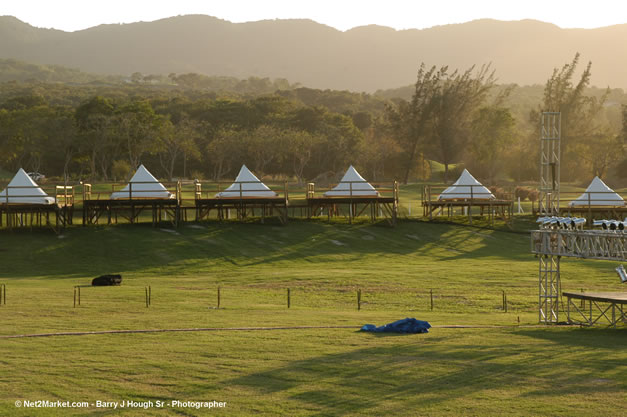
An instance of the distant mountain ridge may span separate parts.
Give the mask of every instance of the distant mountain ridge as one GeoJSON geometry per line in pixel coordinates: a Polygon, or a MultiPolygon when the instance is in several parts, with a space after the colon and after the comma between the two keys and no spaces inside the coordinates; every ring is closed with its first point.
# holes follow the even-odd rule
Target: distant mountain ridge
{"type": "Polygon", "coordinates": [[[413,84],[419,63],[465,69],[473,65],[492,63],[500,83],[534,84],[546,82],[554,68],[571,61],[576,52],[581,52],[583,62],[593,61],[593,85],[626,88],[627,83],[623,68],[627,68],[627,49],[621,46],[627,39],[627,24],[595,29],[563,29],[551,24],[529,20],[505,22],[487,19],[420,30],[397,30],[375,25],[359,27],[343,32],[310,20],[270,20],[242,23],[233,23],[205,15],[187,15],[147,22],[113,25],[102,25],[75,32],[36,28],[10,16],[0,16],[0,58],[20,60],[40,64],[65,66],[92,73],[126,75],[136,72],[146,74],[195,73],[246,78],[250,76],[284,78],[310,87],[369,92],[413,84]]]}

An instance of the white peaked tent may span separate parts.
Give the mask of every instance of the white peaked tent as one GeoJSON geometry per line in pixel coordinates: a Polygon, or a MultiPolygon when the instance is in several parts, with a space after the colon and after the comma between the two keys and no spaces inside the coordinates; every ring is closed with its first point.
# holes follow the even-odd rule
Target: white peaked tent
{"type": "Polygon", "coordinates": [[[175,196],[167,190],[143,165],[139,167],[129,182],[129,184],[119,191],[113,192],[110,197],[111,199],[148,198],[169,199],[175,196]],[[130,183],[132,183],[132,188],[131,190],[130,183]]]}
{"type": "Polygon", "coordinates": [[[464,170],[456,182],[451,186],[447,188],[439,195],[438,200],[469,199],[486,200],[491,199],[495,199],[495,196],[484,186],[478,181],[465,169],[464,170]]]}
{"type": "Polygon", "coordinates": [[[363,178],[355,169],[352,164],[348,169],[338,185],[331,190],[324,193],[324,196],[369,196],[378,196],[379,194],[374,187],[363,178]]]}
{"type": "Polygon", "coordinates": [[[625,206],[625,202],[623,198],[606,185],[598,176],[596,176],[582,195],[569,203],[569,206],[588,206],[589,203],[592,206],[625,206]]]}
{"type": "Polygon", "coordinates": [[[278,194],[270,189],[262,182],[243,164],[233,184],[223,191],[216,194],[215,197],[220,198],[227,198],[240,197],[244,198],[249,197],[276,197],[278,194]]]}
{"type": "Polygon", "coordinates": [[[43,204],[45,205],[54,203],[54,198],[48,196],[32,179],[21,167],[8,185],[7,188],[0,192],[0,204],[4,204],[7,203],[7,191],[8,193],[8,204],[16,203],[25,204],[43,204]],[[25,188],[8,188],[10,187],[27,187],[25,188]]]}

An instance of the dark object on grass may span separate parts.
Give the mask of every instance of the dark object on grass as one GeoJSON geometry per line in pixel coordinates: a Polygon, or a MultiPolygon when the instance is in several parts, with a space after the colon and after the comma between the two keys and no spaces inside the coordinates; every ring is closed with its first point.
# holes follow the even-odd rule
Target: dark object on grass
{"type": "Polygon", "coordinates": [[[431,325],[427,321],[423,321],[412,318],[406,318],[378,327],[371,324],[367,324],[362,327],[360,331],[379,332],[404,333],[427,333],[431,325]]]}
{"type": "Polygon", "coordinates": [[[118,274],[116,275],[103,275],[93,279],[92,282],[92,286],[113,286],[120,285],[122,281],[122,276],[118,274]]]}

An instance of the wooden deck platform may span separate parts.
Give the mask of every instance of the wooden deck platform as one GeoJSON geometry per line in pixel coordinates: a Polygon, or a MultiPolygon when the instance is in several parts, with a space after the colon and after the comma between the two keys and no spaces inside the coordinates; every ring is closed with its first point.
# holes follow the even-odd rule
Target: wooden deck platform
{"type": "Polygon", "coordinates": [[[455,215],[455,211],[459,208],[459,215],[463,215],[468,216],[471,225],[473,215],[487,216],[491,223],[498,216],[507,222],[511,219],[514,211],[514,204],[513,200],[501,199],[475,198],[472,195],[481,197],[481,193],[473,191],[473,188],[480,187],[475,185],[465,186],[456,186],[466,191],[463,187],[467,187],[467,192],[471,198],[439,199],[433,199],[433,197],[442,193],[434,191],[430,185],[427,185],[422,188],[421,199],[423,210],[423,217],[428,217],[432,221],[434,215],[441,215],[445,214],[449,218],[455,215]]]}
{"type": "Polygon", "coordinates": [[[287,210],[288,204],[288,199],[283,196],[275,197],[255,197],[211,198],[196,198],[194,201],[195,217],[197,222],[208,218],[214,209],[219,220],[229,219],[231,210],[233,210],[237,219],[241,220],[252,217],[259,216],[263,224],[266,217],[278,217],[282,224],[286,224],[288,220],[287,210]]]}
{"type": "MultiPolygon", "coordinates": [[[[73,186],[62,185],[64,186],[54,186],[54,198],[51,204],[15,203],[10,202],[11,197],[8,195],[5,197],[6,201],[0,200],[0,227],[6,226],[7,228],[18,227],[50,227],[57,233],[68,225],[73,224],[74,204],[74,190],[73,186]],[[51,222],[51,214],[55,218],[51,222]]],[[[18,195],[22,198],[41,198],[41,194],[33,194],[31,195],[18,195]]],[[[32,187],[14,187],[12,188],[33,188],[32,187]]]]}
{"type": "Polygon", "coordinates": [[[347,190],[338,191],[334,189],[315,190],[315,183],[308,183],[305,198],[307,209],[307,218],[322,216],[326,214],[329,220],[333,217],[344,216],[352,223],[353,219],[367,214],[373,223],[380,218],[387,220],[391,226],[396,225],[398,214],[398,203],[399,187],[396,181],[386,184],[374,184],[373,190],[377,189],[377,195],[359,195],[365,190],[358,188],[364,181],[346,181],[342,184],[349,184],[347,190]],[[345,193],[343,195],[324,196],[327,191],[345,193]]]}
{"type": "Polygon", "coordinates": [[[331,217],[342,216],[348,217],[350,224],[357,217],[367,214],[372,222],[377,221],[378,218],[384,218],[388,220],[391,225],[395,225],[398,213],[398,202],[396,198],[392,197],[370,196],[355,196],[351,197],[313,197],[307,199],[308,213],[308,218],[320,216],[326,214],[330,221],[331,217]]]}
{"type": "Polygon", "coordinates": [[[435,212],[437,211],[436,215],[440,215],[446,213],[447,217],[451,217],[455,214],[455,210],[459,209],[461,215],[467,215],[472,223],[472,216],[476,214],[487,217],[492,221],[495,217],[499,217],[507,221],[512,217],[514,209],[514,205],[513,201],[507,200],[488,200],[466,199],[458,199],[454,200],[422,200],[423,212],[423,216],[432,220],[435,212]]]}
{"type": "Polygon", "coordinates": [[[0,227],[6,226],[7,228],[20,227],[51,227],[56,233],[66,226],[72,224],[74,206],[70,204],[26,204],[22,203],[10,204],[6,204],[0,203],[0,227]]]}
{"type": "Polygon", "coordinates": [[[563,296],[567,297],[567,322],[573,324],[578,324],[584,326],[592,326],[602,321],[609,323],[608,327],[615,327],[619,322],[627,323],[627,307],[627,292],[595,292],[579,293],[563,292],[563,296]],[[580,300],[579,304],[572,300],[580,300]],[[574,317],[571,316],[571,308],[574,315],[574,317]]]}
{"type": "Polygon", "coordinates": [[[122,218],[132,223],[136,223],[143,212],[150,211],[152,215],[152,222],[153,226],[160,222],[165,221],[170,222],[176,227],[180,219],[179,200],[175,198],[168,199],[158,198],[154,199],[150,198],[140,199],[97,199],[95,200],[87,199],[83,201],[83,225],[93,224],[97,224],[103,215],[107,220],[107,224],[118,223],[118,218],[122,218]]]}
{"type": "Polygon", "coordinates": [[[592,220],[597,219],[605,219],[624,220],[627,216],[627,207],[594,206],[579,206],[575,207],[559,207],[559,215],[571,217],[582,217],[587,219],[589,227],[592,224],[592,220]]]}

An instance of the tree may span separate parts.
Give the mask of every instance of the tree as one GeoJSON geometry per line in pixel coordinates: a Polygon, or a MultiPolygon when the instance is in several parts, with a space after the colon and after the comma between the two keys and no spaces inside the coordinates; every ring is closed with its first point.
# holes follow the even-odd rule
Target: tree
{"type": "Polygon", "coordinates": [[[215,133],[213,140],[208,145],[206,151],[208,160],[212,163],[213,169],[213,177],[214,181],[220,181],[232,168],[232,163],[236,156],[238,142],[241,142],[241,133],[237,131],[229,129],[222,129],[215,133]]]}
{"type": "Polygon", "coordinates": [[[161,125],[161,131],[158,136],[159,140],[158,155],[161,166],[166,172],[170,182],[173,178],[176,161],[179,156],[183,156],[184,160],[183,175],[185,175],[185,162],[188,156],[195,159],[200,158],[200,152],[196,142],[201,136],[200,129],[202,125],[198,122],[185,117],[176,124],[174,126],[169,120],[165,120],[161,125]]]}
{"type": "Polygon", "coordinates": [[[117,160],[112,163],[111,173],[114,181],[119,181],[128,180],[132,169],[127,160],[117,160]]]}
{"type": "Polygon", "coordinates": [[[472,140],[470,141],[469,148],[472,164],[478,167],[472,171],[477,171],[487,177],[490,183],[494,183],[495,174],[502,161],[502,157],[506,149],[513,144],[515,138],[514,133],[515,121],[508,109],[495,106],[481,108],[472,122],[471,129],[472,140]]]}
{"type": "Polygon", "coordinates": [[[601,128],[596,121],[610,91],[609,89],[599,98],[585,95],[585,90],[589,86],[591,74],[591,62],[589,62],[576,85],[572,82],[579,62],[580,55],[578,52],[570,64],[565,64],[561,69],[555,68],[544,89],[544,95],[541,109],[531,113],[531,121],[537,126],[539,125],[541,111],[561,112],[561,167],[564,174],[575,176],[582,170],[578,169],[580,159],[583,155],[576,150],[584,150],[587,146],[577,146],[587,141],[594,135],[598,135],[601,128]]]}
{"type": "Polygon", "coordinates": [[[623,139],[618,135],[613,133],[607,129],[598,131],[585,139],[587,140],[575,144],[573,151],[580,157],[580,167],[582,162],[589,166],[591,173],[602,178],[608,173],[610,167],[619,162],[624,157],[623,139]]]}
{"type": "MultiPolygon", "coordinates": [[[[386,167],[390,167],[391,171],[395,169],[395,164],[404,154],[402,149],[389,132],[386,125],[377,120],[372,127],[366,130],[364,137],[364,141],[359,153],[360,155],[360,164],[365,167],[369,177],[376,181],[386,178],[386,167]]],[[[411,173],[415,173],[416,169],[412,166],[411,173]]]]}
{"type": "Polygon", "coordinates": [[[410,172],[415,163],[416,157],[419,153],[420,148],[424,147],[428,135],[430,118],[434,109],[434,100],[438,87],[448,70],[446,66],[436,70],[435,65],[427,71],[423,63],[419,68],[411,102],[400,100],[395,106],[387,106],[386,111],[387,119],[395,134],[397,140],[406,153],[404,164],[403,182],[407,183],[410,172]]]}
{"type": "Polygon", "coordinates": [[[494,73],[488,65],[481,67],[476,76],[474,76],[474,66],[462,73],[456,71],[449,75],[444,71],[441,84],[439,83],[432,98],[433,106],[431,121],[432,125],[430,146],[437,158],[444,166],[444,181],[448,182],[448,172],[450,164],[458,161],[470,138],[471,125],[473,115],[485,101],[489,91],[495,84],[494,73]]]}
{"type": "MultiPolygon", "coordinates": [[[[75,112],[75,117],[81,138],[80,147],[89,159],[90,173],[91,180],[93,181],[97,175],[96,170],[96,165],[99,155],[102,159],[107,152],[103,152],[104,149],[111,148],[111,140],[113,137],[113,121],[114,107],[111,101],[103,97],[97,96],[78,106],[75,112]]],[[[106,168],[102,173],[106,180],[107,174],[106,168]]]]}
{"type": "Polygon", "coordinates": [[[71,109],[61,108],[56,110],[53,116],[47,126],[49,134],[52,139],[47,148],[49,157],[47,163],[57,155],[62,156],[63,175],[66,181],[70,176],[70,166],[79,151],[79,138],[78,129],[75,122],[74,115],[71,109]]]}
{"type": "Polygon", "coordinates": [[[292,161],[293,173],[301,184],[305,181],[304,173],[305,169],[311,160],[314,150],[324,142],[324,138],[319,134],[312,134],[306,131],[300,130],[291,130],[285,133],[288,149],[292,161]]]}
{"type": "Polygon", "coordinates": [[[139,166],[142,157],[146,152],[156,153],[161,135],[167,134],[167,126],[163,125],[167,123],[165,117],[156,114],[148,101],[134,101],[118,109],[116,116],[116,133],[125,146],[131,167],[135,168],[139,166]]]}
{"type": "Polygon", "coordinates": [[[272,163],[280,164],[284,158],[287,145],[285,132],[272,126],[266,125],[262,125],[251,132],[244,135],[243,148],[251,151],[248,156],[253,162],[253,167],[255,172],[260,176],[267,174],[268,166],[272,163]]]}

